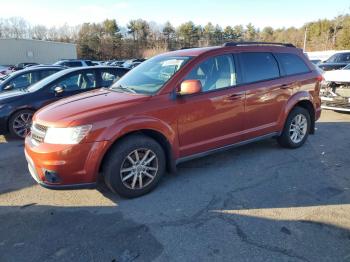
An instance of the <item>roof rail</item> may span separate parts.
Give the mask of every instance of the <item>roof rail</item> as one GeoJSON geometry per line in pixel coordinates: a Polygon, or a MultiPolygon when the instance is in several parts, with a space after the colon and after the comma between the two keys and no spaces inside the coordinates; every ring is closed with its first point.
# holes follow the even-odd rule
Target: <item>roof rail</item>
{"type": "Polygon", "coordinates": [[[253,45],[271,45],[280,46],[291,47],[295,48],[295,46],[293,44],[289,43],[270,42],[246,42],[242,41],[240,42],[228,42],[223,44],[223,46],[236,46],[253,45]]]}

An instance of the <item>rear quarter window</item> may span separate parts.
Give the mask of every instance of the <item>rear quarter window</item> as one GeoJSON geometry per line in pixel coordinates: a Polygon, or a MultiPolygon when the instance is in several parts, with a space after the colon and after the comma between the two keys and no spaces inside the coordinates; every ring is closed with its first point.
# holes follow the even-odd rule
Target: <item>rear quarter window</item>
{"type": "Polygon", "coordinates": [[[275,55],[281,64],[284,70],[286,75],[292,75],[311,72],[309,68],[303,60],[303,59],[298,56],[294,54],[284,53],[276,53],[275,55]]]}
{"type": "Polygon", "coordinates": [[[243,81],[246,83],[250,83],[277,78],[281,75],[280,74],[278,64],[275,58],[271,53],[265,52],[244,52],[239,55],[241,68],[243,75],[243,81]]]}

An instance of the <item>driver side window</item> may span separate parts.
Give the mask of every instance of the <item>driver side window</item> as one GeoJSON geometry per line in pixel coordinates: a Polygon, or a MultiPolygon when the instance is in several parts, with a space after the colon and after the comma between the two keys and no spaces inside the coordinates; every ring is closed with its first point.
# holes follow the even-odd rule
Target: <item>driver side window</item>
{"type": "Polygon", "coordinates": [[[92,72],[77,72],[79,73],[72,74],[63,78],[52,87],[51,90],[54,90],[56,86],[57,87],[61,87],[67,92],[80,90],[83,89],[88,89],[95,88],[96,86],[96,81],[95,74],[92,72]]]}
{"type": "Polygon", "coordinates": [[[202,85],[202,92],[206,92],[210,91],[224,88],[236,85],[236,72],[234,62],[232,55],[222,55],[220,56],[212,57],[201,63],[192,70],[187,76],[184,80],[199,80],[202,85]]]}

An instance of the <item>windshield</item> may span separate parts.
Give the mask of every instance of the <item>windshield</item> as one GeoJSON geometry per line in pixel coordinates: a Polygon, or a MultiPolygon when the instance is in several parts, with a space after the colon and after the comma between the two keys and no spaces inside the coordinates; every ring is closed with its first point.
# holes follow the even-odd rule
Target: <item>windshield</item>
{"type": "Polygon", "coordinates": [[[325,61],[329,63],[334,63],[338,62],[339,54],[335,54],[333,55],[329,58],[325,61]]]}
{"type": "Polygon", "coordinates": [[[134,93],[147,94],[153,94],[160,90],[164,85],[185,63],[189,61],[191,57],[169,57],[159,56],[148,60],[142,63],[132,70],[111,86],[111,89],[117,91],[122,91],[134,93]]]}

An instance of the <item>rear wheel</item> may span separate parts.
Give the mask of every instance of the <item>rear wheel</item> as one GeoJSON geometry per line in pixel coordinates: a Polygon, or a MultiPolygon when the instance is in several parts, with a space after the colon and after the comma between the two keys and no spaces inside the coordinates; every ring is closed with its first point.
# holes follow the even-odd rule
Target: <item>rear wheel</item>
{"type": "Polygon", "coordinates": [[[32,119],[34,112],[30,110],[22,110],[17,112],[12,116],[11,117],[9,123],[9,130],[12,137],[24,139],[26,136],[30,131],[32,123],[32,119]]]}
{"type": "Polygon", "coordinates": [[[277,139],[280,145],[284,147],[291,148],[297,148],[303,145],[307,138],[310,131],[311,123],[309,111],[304,108],[300,107],[295,107],[289,114],[287,119],[281,136],[277,139]]]}
{"type": "Polygon", "coordinates": [[[131,198],[143,195],[154,189],[157,185],[165,172],[165,158],[163,149],[154,139],[141,135],[133,135],[124,139],[117,144],[108,155],[103,169],[105,182],[110,190],[125,197],[131,198]]]}

